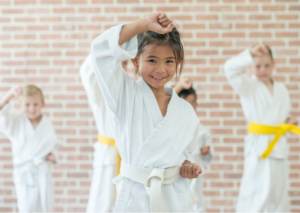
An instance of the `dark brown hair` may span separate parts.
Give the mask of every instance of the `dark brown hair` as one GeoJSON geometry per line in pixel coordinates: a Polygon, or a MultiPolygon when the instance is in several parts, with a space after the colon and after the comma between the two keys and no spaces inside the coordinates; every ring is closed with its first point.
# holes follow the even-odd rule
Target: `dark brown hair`
{"type": "Polygon", "coordinates": [[[179,92],[178,96],[184,99],[186,99],[189,95],[193,95],[195,96],[195,100],[197,100],[197,97],[196,92],[192,86],[190,89],[184,89],[179,92]]]}
{"type": "MultiPolygon", "coordinates": [[[[154,33],[156,32],[151,31],[147,31],[138,35],[137,37],[138,41],[138,48],[137,57],[139,57],[144,51],[146,46],[151,44],[155,44],[158,46],[162,45],[163,46],[169,46],[172,50],[175,57],[176,67],[176,78],[177,76],[177,66],[178,62],[180,62],[179,69],[179,76],[181,73],[183,68],[184,62],[184,51],[179,32],[177,30],[175,26],[172,31],[168,33],[164,34],[154,33]]],[[[134,69],[134,73],[137,77],[138,76],[140,75],[137,67],[134,69]]]]}

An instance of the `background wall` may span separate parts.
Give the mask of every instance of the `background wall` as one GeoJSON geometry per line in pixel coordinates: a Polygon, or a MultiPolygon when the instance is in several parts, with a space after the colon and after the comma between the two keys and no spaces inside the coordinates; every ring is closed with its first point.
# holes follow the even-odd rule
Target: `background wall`
{"type": "MultiPolygon", "coordinates": [[[[198,106],[197,111],[200,119],[212,132],[216,155],[213,164],[207,168],[205,191],[208,211],[221,212],[234,211],[243,167],[243,139],[246,133],[246,124],[237,95],[233,93],[224,76],[222,67],[226,59],[260,41],[264,41],[272,47],[277,64],[274,73],[276,80],[283,82],[289,89],[293,105],[293,115],[300,117],[300,74],[299,70],[300,60],[300,0],[0,0],[0,96],[15,84],[25,85],[31,83],[41,86],[46,96],[47,106],[44,113],[53,121],[58,135],[63,141],[59,156],[61,164],[53,168],[55,187],[55,210],[62,212],[76,212],[85,211],[92,174],[92,145],[96,138],[97,132],[78,73],[80,65],[90,51],[90,43],[98,35],[113,25],[134,20],[145,14],[157,11],[166,11],[179,26],[184,42],[186,57],[184,75],[192,77],[198,93],[198,106]]],[[[0,211],[8,212],[17,211],[14,187],[12,180],[12,159],[10,142],[0,135],[0,211]]],[[[300,144],[299,137],[291,136],[289,140],[289,203],[291,212],[300,212],[300,144]]]]}

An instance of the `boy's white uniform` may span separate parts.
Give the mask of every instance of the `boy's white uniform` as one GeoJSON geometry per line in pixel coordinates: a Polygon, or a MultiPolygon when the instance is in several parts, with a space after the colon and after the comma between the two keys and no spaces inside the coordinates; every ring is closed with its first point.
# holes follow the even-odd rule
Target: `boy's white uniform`
{"type": "Polygon", "coordinates": [[[194,210],[197,212],[206,212],[206,208],[205,199],[203,192],[203,188],[204,178],[205,171],[203,166],[210,164],[213,159],[214,147],[213,149],[212,142],[212,138],[210,132],[204,128],[203,129],[200,133],[201,137],[201,140],[197,142],[197,147],[194,153],[195,164],[196,163],[201,166],[202,170],[202,172],[199,176],[198,178],[192,180],[191,187],[191,189],[193,197],[193,202],[194,210]],[[201,153],[200,149],[204,146],[209,146],[210,148],[209,153],[205,155],[201,154],[201,153]]]}
{"type": "MultiPolygon", "coordinates": [[[[87,212],[109,212],[113,211],[114,206],[116,197],[116,188],[112,181],[116,174],[117,152],[115,147],[97,142],[95,142],[94,147],[94,157],[93,168],[94,170],[91,185],[88,204],[87,208],[87,212]]],[[[90,54],[84,62],[81,67],[80,72],[81,80],[87,94],[88,100],[93,113],[98,132],[102,135],[112,139],[114,138],[111,127],[109,117],[108,117],[104,99],[96,79],[90,54]]]]}
{"type": "Polygon", "coordinates": [[[53,212],[53,186],[49,164],[46,160],[46,156],[55,150],[57,143],[55,131],[50,120],[43,116],[40,122],[34,130],[33,126],[25,114],[16,114],[10,113],[8,105],[6,105],[0,112],[0,131],[12,142],[12,148],[14,171],[14,181],[18,204],[18,208],[20,212],[53,212]]]}
{"type": "MultiPolygon", "coordinates": [[[[268,147],[269,142],[273,140],[274,135],[266,135],[248,134],[245,140],[244,159],[244,171],[240,189],[236,212],[288,212],[287,193],[287,183],[288,179],[287,162],[287,139],[285,134],[280,138],[272,152],[266,159],[261,159],[260,157],[268,147]]],[[[263,82],[254,77],[250,78],[243,74],[243,71],[253,64],[254,62],[249,50],[247,50],[231,58],[225,64],[224,69],[229,82],[235,91],[239,94],[243,111],[247,121],[272,126],[277,126],[286,121],[290,114],[291,108],[291,104],[288,91],[283,84],[273,80],[273,96],[269,91],[263,82]]]]}
{"type": "Polygon", "coordinates": [[[193,162],[193,152],[199,138],[199,132],[202,127],[191,105],[177,96],[177,94],[170,88],[164,88],[172,96],[168,107],[167,114],[163,117],[154,95],[147,83],[141,78],[135,82],[121,67],[121,62],[135,57],[137,53],[137,36],[124,43],[121,47],[118,45],[119,35],[123,25],[119,25],[105,32],[93,41],[92,46],[92,59],[95,69],[96,77],[106,102],[111,120],[115,129],[114,133],[119,152],[122,158],[121,175],[114,179],[117,185],[119,195],[116,202],[115,212],[147,212],[161,205],[161,201],[163,202],[167,211],[193,212],[189,180],[185,178],[181,178],[177,181],[166,185],[159,185],[167,182],[171,179],[166,174],[173,174],[176,170],[176,178],[179,173],[177,169],[181,167],[183,162],[186,160],[193,162]],[[152,171],[148,179],[143,175],[145,171],[152,171]],[[132,179],[139,178],[143,179],[144,185],[132,179]],[[151,187],[144,187],[151,182],[151,187]],[[164,173],[166,168],[171,168],[164,173]],[[133,169],[133,174],[128,174],[133,169]],[[162,195],[162,200],[158,198],[162,195]],[[136,172],[138,169],[141,173],[136,172]],[[127,178],[131,175],[134,177],[127,178]]]}

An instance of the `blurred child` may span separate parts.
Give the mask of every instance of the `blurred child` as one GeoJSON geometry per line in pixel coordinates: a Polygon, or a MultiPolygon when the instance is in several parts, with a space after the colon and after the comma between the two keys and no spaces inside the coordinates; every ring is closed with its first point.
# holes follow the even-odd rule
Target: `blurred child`
{"type": "Polygon", "coordinates": [[[173,77],[176,73],[181,71],[184,57],[184,52],[179,33],[165,13],[153,13],[133,22],[123,25],[119,25],[108,30],[95,39],[92,44],[92,60],[95,70],[95,74],[100,88],[104,97],[111,123],[113,123],[115,140],[122,159],[121,174],[113,181],[117,183],[118,195],[115,208],[115,212],[165,212],[174,211],[189,212],[194,210],[190,201],[191,196],[189,180],[181,177],[196,178],[200,174],[201,168],[193,162],[193,154],[201,128],[198,118],[190,104],[179,98],[172,88],[164,87],[173,77]],[[136,81],[123,71],[120,61],[132,59],[136,71],[141,77],[136,81]]]}
{"type": "Polygon", "coordinates": [[[55,162],[56,158],[52,153],[56,147],[56,134],[51,122],[42,114],[42,109],[44,106],[44,98],[42,92],[37,86],[30,85],[23,88],[16,86],[9,90],[0,100],[0,131],[11,141],[12,145],[14,172],[14,181],[18,203],[18,210],[21,212],[53,212],[53,189],[51,175],[49,168],[48,162],[55,162]],[[8,102],[14,97],[21,97],[21,101],[22,113],[14,114],[9,111],[8,102]]]}
{"type": "MultiPolygon", "coordinates": [[[[204,175],[205,173],[203,166],[210,164],[213,159],[213,151],[212,140],[210,132],[204,128],[199,133],[199,140],[197,144],[197,147],[194,153],[194,158],[196,163],[202,167],[202,173],[197,179],[193,179],[191,186],[192,193],[194,210],[197,212],[206,212],[205,203],[205,198],[203,192],[204,175]]],[[[180,97],[184,99],[192,105],[195,111],[197,106],[197,97],[196,92],[193,88],[191,79],[185,77],[178,82],[175,86],[174,89],[178,95],[180,97]]]]}
{"type": "MultiPolygon", "coordinates": [[[[116,198],[116,188],[112,181],[112,179],[118,175],[120,171],[120,157],[116,148],[112,129],[108,115],[104,99],[96,79],[90,54],[85,60],[80,69],[80,76],[88,98],[89,104],[92,110],[99,135],[98,136],[98,140],[94,145],[94,156],[93,169],[94,169],[92,181],[90,189],[89,199],[87,208],[87,212],[112,212],[116,198]]],[[[128,61],[122,61],[122,67],[126,72],[128,61]]]]}
{"type": "Polygon", "coordinates": [[[290,116],[291,108],[291,103],[288,91],[282,83],[275,81],[272,76],[272,72],[275,65],[271,49],[262,43],[233,57],[226,62],[224,67],[226,76],[233,89],[239,94],[242,107],[245,116],[249,124],[248,134],[245,139],[244,158],[244,172],[240,188],[239,196],[236,211],[239,212],[288,212],[287,193],[288,170],[287,169],[287,139],[285,134],[288,130],[294,132],[298,123],[296,119],[290,116]],[[247,67],[252,74],[252,78],[242,73],[247,67]]]}

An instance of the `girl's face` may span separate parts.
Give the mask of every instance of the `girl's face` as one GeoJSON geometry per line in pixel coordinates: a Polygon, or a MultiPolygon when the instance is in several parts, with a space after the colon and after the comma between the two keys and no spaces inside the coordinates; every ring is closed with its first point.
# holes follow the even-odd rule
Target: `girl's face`
{"type": "Polygon", "coordinates": [[[250,72],[251,72],[256,75],[256,77],[260,80],[265,83],[271,80],[272,71],[274,67],[274,63],[271,58],[272,57],[266,56],[262,56],[260,57],[255,57],[254,59],[255,63],[250,67],[250,72]]]}
{"type": "Polygon", "coordinates": [[[186,101],[190,103],[193,107],[196,112],[196,110],[197,104],[195,95],[193,94],[188,95],[185,99],[186,101]]]}
{"type": "Polygon", "coordinates": [[[44,104],[41,99],[39,95],[35,95],[31,96],[23,97],[22,104],[22,110],[25,115],[31,120],[34,120],[39,118],[41,114],[41,111],[44,106],[44,104]]]}
{"type": "Polygon", "coordinates": [[[153,44],[149,44],[151,45],[146,46],[144,52],[140,55],[138,59],[137,58],[133,60],[134,66],[138,67],[141,76],[146,83],[152,88],[157,89],[163,87],[169,81],[173,78],[176,72],[177,65],[176,64],[175,57],[172,50],[169,46],[164,46],[153,44]]]}

